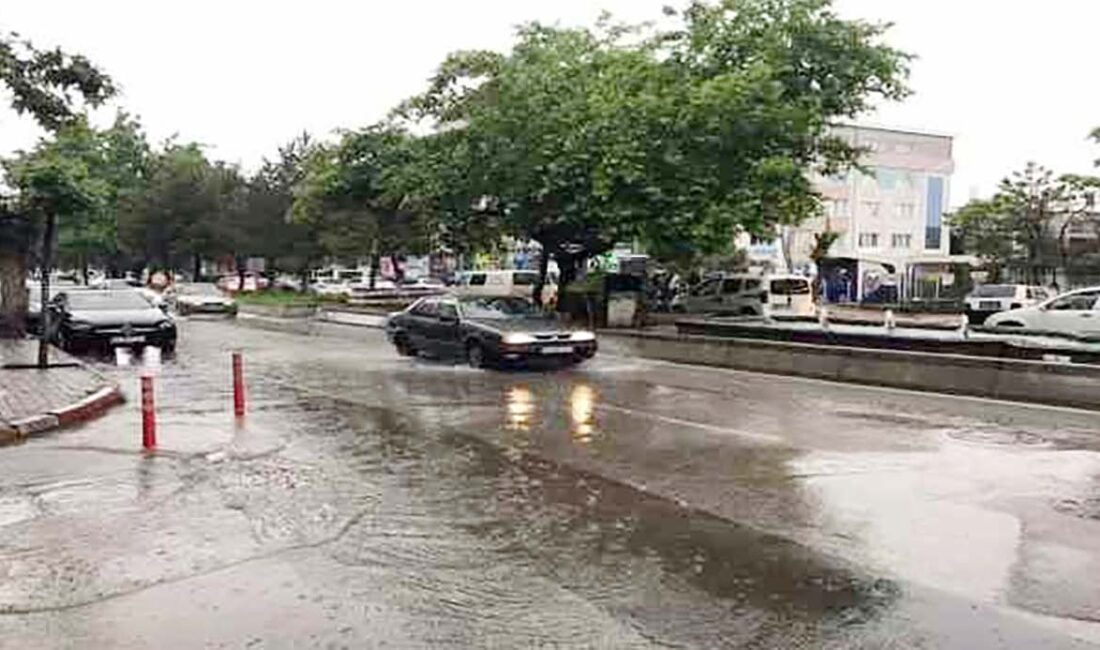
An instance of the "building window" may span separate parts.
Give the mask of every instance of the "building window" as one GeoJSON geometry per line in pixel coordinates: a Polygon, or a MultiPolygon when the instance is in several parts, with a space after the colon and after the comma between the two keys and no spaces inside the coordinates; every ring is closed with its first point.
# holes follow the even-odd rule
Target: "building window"
{"type": "Polygon", "coordinates": [[[900,203],[895,206],[896,216],[900,220],[909,220],[913,218],[915,214],[915,205],[911,203],[900,203]]]}
{"type": "Polygon", "coordinates": [[[896,186],[898,181],[899,175],[897,171],[889,168],[878,168],[876,171],[876,175],[879,189],[884,190],[893,190],[896,186]]]}
{"type": "Polygon", "coordinates": [[[841,199],[830,201],[829,210],[829,216],[836,217],[845,218],[849,216],[849,200],[841,199]]]}
{"type": "Polygon", "coordinates": [[[878,248],[878,233],[868,232],[863,232],[859,234],[859,248],[878,248]]]}
{"type": "Polygon", "coordinates": [[[901,233],[896,233],[891,236],[891,247],[895,249],[907,249],[911,248],[912,238],[911,234],[901,233]]]}
{"type": "Polygon", "coordinates": [[[944,181],[942,177],[933,176],[928,178],[926,197],[925,236],[925,250],[937,250],[941,248],[942,240],[942,221],[945,190],[944,181]]]}
{"type": "Polygon", "coordinates": [[[864,215],[870,217],[878,217],[880,205],[878,201],[863,201],[862,206],[864,215]]]}

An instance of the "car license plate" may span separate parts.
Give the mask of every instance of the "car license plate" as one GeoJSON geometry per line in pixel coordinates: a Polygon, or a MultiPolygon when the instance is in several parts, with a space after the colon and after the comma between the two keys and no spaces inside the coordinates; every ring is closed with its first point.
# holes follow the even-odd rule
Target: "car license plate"
{"type": "Polygon", "coordinates": [[[978,306],[980,310],[985,311],[997,311],[1001,309],[1001,303],[998,301],[979,301],[978,306]]]}
{"type": "Polygon", "coordinates": [[[140,343],[145,343],[145,336],[117,336],[115,337],[111,337],[110,342],[113,345],[120,345],[140,343]]]}
{"type": "Polygon", "coordinates": [[[562,354],[571,354],[574,350],[572,346],[549,346],[541,349],[541,354],[547,355],[562,354]]]}

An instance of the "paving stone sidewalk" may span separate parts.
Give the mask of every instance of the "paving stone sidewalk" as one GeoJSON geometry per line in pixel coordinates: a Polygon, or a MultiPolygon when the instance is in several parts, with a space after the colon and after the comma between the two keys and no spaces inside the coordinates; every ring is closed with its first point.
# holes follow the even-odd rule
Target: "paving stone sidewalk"
{"type": "Polygon", "coordinates": [[[32,367],[37,357],[37,342],[30,340],[14,341],[0,341],[0,441],[67,424],[92,417],[121,399],[116,387],[108,380],[69,355],[51,348],[50,367],[42,371],[32,367]]]}

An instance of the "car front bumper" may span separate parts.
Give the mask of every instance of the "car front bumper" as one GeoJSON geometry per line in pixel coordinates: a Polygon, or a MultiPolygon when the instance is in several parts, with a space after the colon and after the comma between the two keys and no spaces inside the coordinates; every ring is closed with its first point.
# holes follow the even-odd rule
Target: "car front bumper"
{"type": "Polygon", "coordinates": [[[98,349],[105,350],[115,347],[139,347],[150,346],[163,348],[175,346],[177,339],[177,328],[165,329],[158,328],[154,330],[141,330],[135,331],[131,334],[126,334],[116,331],[72,331],[66,332],[67,341],[70,347],[76,349],[98,349]]]}
{"type": "Polygon", "coordinates": [[[497,361],[508,363],[527,364],[582,360],[592,358],[598,350],[598,343],[594,341],[568,341],[514,345],[502,344],[493,351],[493,355],[497,361]]]}

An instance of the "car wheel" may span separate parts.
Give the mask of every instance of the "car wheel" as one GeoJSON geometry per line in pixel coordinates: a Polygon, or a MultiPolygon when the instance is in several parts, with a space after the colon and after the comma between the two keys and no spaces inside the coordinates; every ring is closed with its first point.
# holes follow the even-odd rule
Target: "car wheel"
{"type": "Polygon", "coordinates": [[[756,316],[757,314],[756,310],[751,307],[743,307],[739,312],[739,316],[756,316]]]}
{"type": "Polygon", "coordinates": [[[395,348],[400,356],[409,357],[416,356],[417,352],[415,348],[411,345],[406,337],[402,335],[397,337],[395,340],[395,348]]]}
{"type": "Polygon", "coordinates": [[[485,359],[483,347],[478,343],[472,342],[467,345],[466,352],[466,359],[468,364],[471,368],[480,369],[485,367],[485,359]]]}

